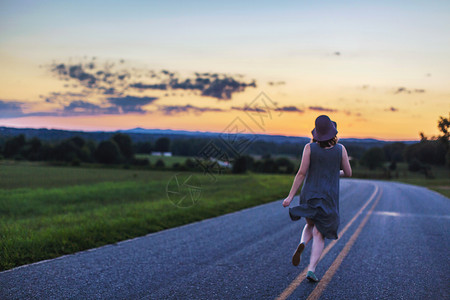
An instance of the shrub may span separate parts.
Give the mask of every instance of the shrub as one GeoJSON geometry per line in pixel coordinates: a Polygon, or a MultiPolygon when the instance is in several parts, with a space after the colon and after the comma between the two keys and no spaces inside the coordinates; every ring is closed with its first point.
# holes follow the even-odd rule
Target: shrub
{"type": "Polygon", "coordinates": [[[117,145],[114,141],[109,140],[107,141],[102,141],[98,146],[95,152],[95,157],[100,163],[111,164],[120,162],[121,154],[120,156],[120,151],[117,145]]]}
{"type": "Polygon", "coordinates": [[[369,149],[363,154],[363,155],[361,159],[361,163],[366,166],[371,170],[373,170],[377,168],[382,166],[382,164],[385,160],[384,152],[382,148],[377,147],[373,147],[369,149]]]}
{"type": "Polygon", "coordinates": [[[136,166],[150,166],[150,161],[146,158],[133,158],[132,160],[132,164],[136,166]]]}
{"type": "Polygon", "coordinates": [[[417,159],[413,159],[408,165],[408,170],[412,172],[416,172],[420,171],[423,167],[422,163],[417,159]]]}
{"type": "Polygon", "coordinates": [[[160,168],[164,168],[165,166],[165,164],[163,160],[162,159],[158,159],[156,163],[155,162],[155,167],[160,168]]]}
{"type": "Polygon", "coordinates": [[[246,172],[247,170],[247,162],[246,157],[242,156],[239,156],[234,162],[232,165],[232,173],[238,174],[242,174],[246,172]]]}

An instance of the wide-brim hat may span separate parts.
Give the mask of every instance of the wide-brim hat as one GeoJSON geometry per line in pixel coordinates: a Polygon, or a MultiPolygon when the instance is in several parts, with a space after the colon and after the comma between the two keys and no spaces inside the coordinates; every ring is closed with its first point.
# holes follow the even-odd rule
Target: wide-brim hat
{"type": "Polygon", "coordinates": [[[337,129],[337,123],[331,120],[328,116],[324,115],[320,115],[322,116],[317,117],[315,121],[315,127],[312,131],[313,138],[317,141],[326,141],[331,139],[336,136],[338,132],[337,129]]]}

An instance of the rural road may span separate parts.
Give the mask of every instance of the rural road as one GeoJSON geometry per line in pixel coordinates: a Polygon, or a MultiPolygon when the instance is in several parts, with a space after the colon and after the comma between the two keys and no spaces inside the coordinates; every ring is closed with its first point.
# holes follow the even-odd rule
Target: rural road
{"type": "Polygon", "coordinates": [[[340,209],[341,217],[339,239],[335,241],[327,240],[324,254],[315,273],[321,280],[317,285],[303,280],[310,253],[311,243],[307,246],[299,267],[291,265],[291,254],[296,247],[305,221],[291,222],[287,208],[282,207],[281,200],[252,208],[134,239],[14,269],[0,273],[0,299],[276,299],[402,299],[450,299],[450,199],[424,188],[404,184],[378,181],[343,179],[341,183],[340,209]]]}

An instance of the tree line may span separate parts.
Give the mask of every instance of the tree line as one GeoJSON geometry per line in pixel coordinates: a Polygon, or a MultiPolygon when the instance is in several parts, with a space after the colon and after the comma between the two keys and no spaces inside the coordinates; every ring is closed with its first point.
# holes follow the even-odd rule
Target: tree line
{"type": "Polygon", "coordinates": [[[450,169],[450,153],[449,134],[450,118],[445,118],[441,116],[438,121],[438,128],[441,134],[437,136],[427,137],[422,133],[420,133],[421,140],[417,143],[409,145],[402,143],[393,143],[387,144],[382,147],[374,147],[367,150],[360,158],[360,163],[372,170],[380,167],[387,162],[389,163],[389,170],[394,171],[398,162],[407,162],[409,170],[413,172],[422,172],[428,177],[431,165],[443,166],[445,165],[450,169]]]}
{"type": "MultiPolygon", "coordinates": [[[[116,133],[108,139],[97,141],[76,136],[59,141],[42,141],[37,136],[27,140],[23,134],[11,137],[0,139],[0,158],[36,161],[53,161],[69,163],[73,165],[79,165],[83,163],[119,164],[143,166],[150,166],[150,161],[145,158],[136,158],[135,154],[148,154],[152,151],[163,152],[171,151],[173,155],[195,157],[211,142],[220,143],[219,139],[193,138],[180,138],[172,140],[167,137],[161,137],[153,141],[143,141],[133,142],[129,135],[122,133],[116,133]]],[[[426,174],[430,165],[446,165],[450,168],[449,131],[449,118],[439,117],[438,128],[442,134],[436,137],[426,137],[422,132],[420,142],[413,144],[407,144],[400,142],[387,143],[382,146],[366,148],[354,143],[344,143],[350,156],[352,165],[359,164],[373,170],[389,163],[389,170],[395,170],[398,162],[407,162],[409,167],[410,171],[421,171],[426,174]]],[[[301,151],[306,143],[287,143],[283,145],[265,141],[254,141],[242,155],[232,157],[232,173],[243,173],[247,171],[269,173],[293,173],[298,169],[289,158],[276,155],[281,152],[286,156],[301,157],[301,151]],[[260,159],[255,159],[255,155],[260,156],[260,159]]],[[[194,170],[198,167],[194,159],[188,158],[183,164],[178,163],[171,166],[165,166],[164,160],[158,160],[154,165],[158,168],[170,168],[178,170],[194,170]]]]}

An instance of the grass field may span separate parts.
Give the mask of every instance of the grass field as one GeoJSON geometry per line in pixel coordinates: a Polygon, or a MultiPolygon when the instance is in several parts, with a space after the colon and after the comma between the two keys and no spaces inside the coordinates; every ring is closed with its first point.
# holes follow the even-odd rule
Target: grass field
{"type": "Polygon", "coordinates": [[[175,163],[179,163],[181,164],[185,162],[188,157],[182,156],[158,156],[146,154],[136,154],[136,157],[139,158],[147,158],[153,166],[160,158],[163,161],[166,166],[171,166],[175,163]]]}
{"type": "MultiPolygon", "coordinates": [[[[249,174],[245,175],[217,175],[217,182],[211,182],[210,177],[197,172],[195,176],[200,183],[200,196],[194,206],[178,207],[169,198],[165,188],[173,189],[173,177],[177,172],[165,171],[83,167],[71,167],[49,166],[43,163],[0,161],[0,270],[4,270],[25,264],[107,244],[177,226],[283,198],[289,191],[294,175],[249,174]]],[[[425,186],[450,197],[450,181],[449,170],[443,169],[432,170],[437,179],[425,179],[423,175],[415,173],[402,173],[403,166],[399,166],[399,177],[394,180],[425,186]]],[[[355,168],[355,174],[368,174],[367,170],[355,168]]],[[[192,173],[181,171],[180,180],[192,173]]],[[[184,189],[180,192],[190,195],[190,190],[184,189]]],[[[381,171],[372,171],[371,175],[376,176],[381,171]]]]}

